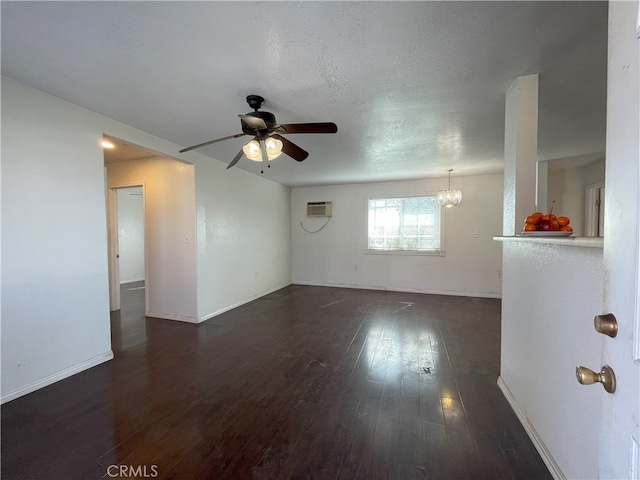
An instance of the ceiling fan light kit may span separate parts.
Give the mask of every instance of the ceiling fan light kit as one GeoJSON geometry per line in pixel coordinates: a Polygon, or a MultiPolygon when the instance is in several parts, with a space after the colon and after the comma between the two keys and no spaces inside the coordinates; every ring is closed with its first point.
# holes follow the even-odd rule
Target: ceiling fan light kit
{"type": "Polygon", "coordinates": [[[236,164],[244,154],[249,160],[260,162],[265,160],[270,161],[284,153],[300,163],[310,155],[304,150],[281,135],[282,134],[317,133],[337,133],[337,125],[331,122],[291,124],[277,124],[275,116],[271,112],[259,111],[265,99],[258,95],[248,95],[245,100],[254,111],[240,116],[241,121],[242,133],[220,138],[182,149],[178,153],[182,153],[226,140],[246,135],[255,137],[244,146],[226,168],[230,168],[236,164]]]}
{"type": "Polygon", "coordinates": [[[283,146],[283,142],[278,139],[271,137],[267,137],[264,142],[267,154],[268,160],[270,161],[276,158],[281,155],[283,146]]]}
{"type": "Polygon", "coordinates": [[[462,194],[460,190],[451,190],[451,173],[454,169],[447,169],[448,175],[448,189],[440,191],[437,197],[440,204],[444,207],[450,208],[457,205],[461,203],[462,199],[462,194]]]}
{"type": "Polygon", "coordinates": [[[259,141],[255,139],[251,140],[247,144],[243,146],[243,152],[250,161],[263,162],[263,147],[266,152],[267,160],[270,161],[280,156],[282,152],[283,143],[280,140],[269,137],[264,140],[259,141]]]}
{"type": "Polygon", "coordinates": [[[258,141],[254,139],[245,144],[242,149],[246,157],[250,160],[258,162],[262,162],[262,151],[260,145],[258,141]]]}

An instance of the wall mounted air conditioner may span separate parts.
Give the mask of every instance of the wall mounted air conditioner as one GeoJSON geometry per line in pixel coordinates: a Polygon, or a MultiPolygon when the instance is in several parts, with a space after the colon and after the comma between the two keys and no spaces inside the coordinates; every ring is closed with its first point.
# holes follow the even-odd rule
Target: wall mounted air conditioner
{"type": "Polygon", "coordinates": [[[307,216],[312,217],[332,217],[332,202],[322,201],[324,202],[307,202],[307,216]]]}

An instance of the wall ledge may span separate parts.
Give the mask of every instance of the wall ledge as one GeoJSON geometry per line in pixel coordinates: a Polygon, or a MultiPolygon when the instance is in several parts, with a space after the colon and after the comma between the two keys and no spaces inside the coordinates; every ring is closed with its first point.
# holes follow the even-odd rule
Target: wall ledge
{"type": "Polygon", "coordinates": [[[494,236],[492,240],[504,242],[513,242],[530,243],[543,244],[566,245],[571,246],[593,248],[603,248],[604,244],[604,239],[601,237],[537,237],[519,236],[494,236]]]}

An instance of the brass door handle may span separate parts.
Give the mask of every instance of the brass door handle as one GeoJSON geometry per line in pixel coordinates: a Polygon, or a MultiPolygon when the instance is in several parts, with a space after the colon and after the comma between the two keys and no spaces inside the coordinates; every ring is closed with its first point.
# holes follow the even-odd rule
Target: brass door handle
{"type": "Polygon", "coordinates": [[[602,334],[607,335],[612,338],[616,337],[618,330],[618,326],[616,318],[612,313],[606,314],[598,315],[594,317],[594,327],[597,332],[602,334]]]}
{"type": "Polygon", "coordinates": [[[601,383],[606,391],[609,393],[614,393],[616,388],[616,378],[613,370],[610,366],[606,365],[602,367],[600,374],[582,366],[576,367],[576,376],[579,383],[583,385],[590,385],[596,383],[601,383]]]}

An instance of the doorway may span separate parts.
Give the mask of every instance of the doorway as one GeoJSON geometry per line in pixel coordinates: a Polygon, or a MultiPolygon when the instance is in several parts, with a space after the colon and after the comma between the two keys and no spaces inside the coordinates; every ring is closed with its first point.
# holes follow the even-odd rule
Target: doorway
{"type": "MultiPolygon", "coordinates": [[[[121,274],[122,252],[118,251],[119,245],[117,220],[118,200],[118,189],[142,186],[142,200],[144,207],[144,288],[144,310],[145,316],[197,323],[196,276],[196,242],[192,240],[196,235],[195,177],[193,165],[184,163],[138,146],[127,144],[109,137],[116,146],[110,151],[104,150],[105,164],[105,187],[108,215],[109,280],[110,310],[114,311],[120,308],[120,281],[127,279],[121,274]]],[[[136,276],[127,278],[135,281],[136,276]]]]}
{"type": "Polygon", "coordinates": [[[144,209],[144,185],[133,185],[108,189],[108,221],[109,243],[109,280],[110,310],[115,311],[121,309],[121,291],[136,290],[145,290],[144,298],[146,303],[146,262],[144,209]]]}
{"type": "Polygon", "coordinates": [[[594,237],[604,237],[604,216],[605,186],[603,182],[601,183],[590,185],[586,187],[585,196],[585,236],[594,237]]]}

